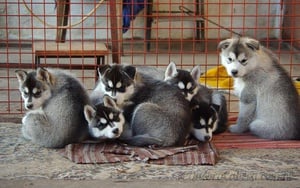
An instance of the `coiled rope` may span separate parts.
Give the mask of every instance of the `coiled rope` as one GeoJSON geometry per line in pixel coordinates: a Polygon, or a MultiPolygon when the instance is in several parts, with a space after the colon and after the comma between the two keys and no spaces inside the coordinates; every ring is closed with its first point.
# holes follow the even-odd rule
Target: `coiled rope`
{"type": "Polygon", "coordinates": [[[37,15],[33,13],[32,9],[30,9],[26,2],[24,1],[26,0],[22,0],[26,9],[28,10],[31,15],[32,16],[34,17],[40,22],[44,25],[50,28],[67,29],[71,28],[80,24],[84,21],[94,13],[95,13],[95,12],[105,0],[99,0],[99,1],[95,7],[85,16],[80,20],[76,22],[73,24],[69,24],[65,26],[60,26],[52,25],[46,22],[38,16],[37,15]]]}

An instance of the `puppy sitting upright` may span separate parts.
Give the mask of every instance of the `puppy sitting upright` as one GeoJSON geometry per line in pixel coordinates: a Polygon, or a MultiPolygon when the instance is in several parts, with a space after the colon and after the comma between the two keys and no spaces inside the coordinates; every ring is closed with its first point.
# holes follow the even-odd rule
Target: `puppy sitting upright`
{"type": "Polygon", "coordinates": [[[22,132],[24,137],[41,146],[53,148],[62,147],[70,143],[83,141],[83,140],[88,138],[88,126],[84,116],[84,105],[89,104],[89,97],[86,91],[76,78],[60,70],[56,70],[40,68],[36,71],[28,72],[21,70],[17,70],[16,73],[19,83],[19,89],[25,104],[25,108],[29,110],[23,118],[22,121],[22,132]]]}
{"type": "Polygon", "coordinates": [[[250,130],[254,134],[263,138],[278,140],[289,139],[300,139],[300,112],[299,97],[291,79],[286,71],[280,66],[278,58],[269,50],[262,46],[257,40],[244,37],[239,38],[233,38],[221,41],[218,46],[221,51],[220,53],[222,64],[226,69],[228,74],[234,78],[234,87],[235,93],[240,99],[239,107],[240,107],[237,124],[229,127],[231,132],[240,133],[250,130]]]}

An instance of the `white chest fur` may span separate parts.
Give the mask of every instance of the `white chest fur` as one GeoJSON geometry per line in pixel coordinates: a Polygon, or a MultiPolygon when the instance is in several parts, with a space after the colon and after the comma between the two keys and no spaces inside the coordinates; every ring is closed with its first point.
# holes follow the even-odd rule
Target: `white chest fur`
{"type": "Polygon", "coordinates": [[[240,97],[243,90],[245,86],[245,84],[243,80],[239,78],[234,78],[234,94],[239,97],[240,97]]]}

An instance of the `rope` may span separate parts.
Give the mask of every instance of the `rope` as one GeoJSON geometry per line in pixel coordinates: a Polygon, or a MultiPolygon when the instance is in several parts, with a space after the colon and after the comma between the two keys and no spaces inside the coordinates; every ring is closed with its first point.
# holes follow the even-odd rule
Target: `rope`
{"type": "Polygon", "coordinates": [[[100,6],[105,0],[99,0],[99,1],[96,6],[97,7],[95,7],[85,16],[80,20],[76,22],[73,24],[69,24],[65,26],[58,26],[49,24],[35,14],[33,13],[32,9],[30,9],[26,2],[24,1],[26,0],[22,0],[24,4],[24,5],[31,15],[32,16],[34,17],[40,22],[44,25],[50,28],[67,29],[71,28],[80,24],[93,14],[100,6]]]}

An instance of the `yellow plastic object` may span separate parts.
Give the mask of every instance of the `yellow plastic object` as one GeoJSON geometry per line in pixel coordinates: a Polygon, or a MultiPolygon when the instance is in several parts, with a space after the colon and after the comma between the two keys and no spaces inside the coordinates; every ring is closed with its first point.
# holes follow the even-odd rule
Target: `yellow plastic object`
{"type": "MultiPolygon", "coordinates": [[[[222,66],[218,66],[208,70],[207,72],[202,75],[201,76],[199,80],[200,84],[205,85],[210,88],[214,88],[224,90],[229,90],[233,89],[233,79],[229,76],[228,75],[225,68],[222,66]]],[[[296,81],[295,79],[294,83],[297,90],[300,95],[300,81],[296,81]]]]}
{"type": "Polygon", "coordinates": [[[299,95],[300,95],[300,81],[295,81],[294,83],[299,95]]]}
{"type": "Polygon", "coordinates": [[[202,75],[201,76],[199,81],[201,85],[206,85],[207,87],[220,89],[229,90],[233,88],[233,79],[229,76],[228,75],[225,68],[223,66],[219,66],[208,70],[207,72],[202,75]]]}

